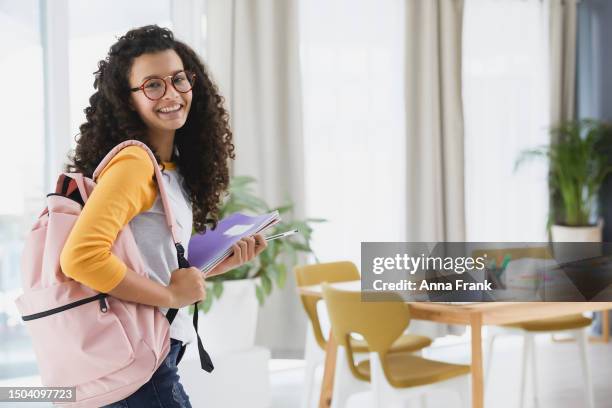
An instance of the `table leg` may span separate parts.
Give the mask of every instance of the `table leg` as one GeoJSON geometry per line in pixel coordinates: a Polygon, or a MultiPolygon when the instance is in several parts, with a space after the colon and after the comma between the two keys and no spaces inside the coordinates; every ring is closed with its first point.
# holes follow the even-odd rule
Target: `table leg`
{"type": "Polygon", "coordinates": [[[320,395],[319,408],[328,408],[331,406],[331,402],[333,390],[333,384],[335,372],[337,350],[337,346],[330,329],[330,332],[326,347],[324,371],[320,395]]]}
{"type": "Polygon", "coordinates": [[[481,314],[476,313],[471,315],[470,319],[471,329],[471,364],[472,386],[472,408],[484,408],[484,395],[483,372],[482,341],[482,335],[481,331],[482,325],[482,318],[481,314]]]}

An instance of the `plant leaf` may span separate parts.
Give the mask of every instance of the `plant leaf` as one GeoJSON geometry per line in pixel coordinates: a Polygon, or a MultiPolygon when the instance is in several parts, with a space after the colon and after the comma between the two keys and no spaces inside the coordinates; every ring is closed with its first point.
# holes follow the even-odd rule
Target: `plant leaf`
{"type": "Polygon", "coordinates": [[[296,250],[304,252],[309,252],[309,253],[313,252],[311,248],[308,244],[304,244],[299,242],[292,242],[291,244],[295,250],[296,250]]]}
{"type": "MultiPolygon", "coordinates": [[[[286,231],[290,229],[297,228],[300,233],[295,236],[269,242],[266,250],[253,262],[246,264],[220,275],[208,279],[212,284],[211,293],[202,304],[202,309],[208,312],[215,298],[219,299],[223,294],[223,281],[260,277],[261,281],[255,287],[255,294],[261,307],[264,303],[266,298],[274,288],[273,281],[278,288],[284,288],[287,278],[287,270],[295,265],[298,261],[298,251],[314,254],[310,245],[310,240],[313,229],[309,223],[319,223],[328,221],[321,218],[310,218],[303,220],[282,220],[267,232],[271,234],[286,231]]],[[[220,219],[233,213],[238,212],[259,214],[272,211],[266,202],[259,197],[254,188],[256,181],[253,177],[245,176],[235,176],[231,178],[227,193],[222,199],[219,205],[220,219]]],[[[288,199],[284,205],[274,208],[282,214],[290,213],[295,205],[288,199]]]]}
{"type": "Polygon", "coordinates": [[[212,305],[213,301],[213,296],[207,296],[201,304],[201,309],[202,309],[204,313],[208,313],[212,305]]]}
{"type": "Polygon", "coordinates": [[[279,212],[279,214],[283,214],[288,212],[292,210],[294,206],[293,204],[286,204],[288,205],[281,206],[274,209],[272,210],[275,210],[279,212]]]}
{"type": "Polygon", "coordinates": [[[258,285],[257,284],[255,288],[256,292],[256,296],[258,301],[259,306],[263,306],[264,302],[264,296],[262,288],[258,285]]]}
{"type": "Polygon", "coordinates": [[[278,265],[277,270],[278,271],[277,284],[279,288],[283,288],[285,285],[287,273],[286,269],[286,265],[282,263],[278,265]]]}
{"type": "Polygon", "coordinates": [[[515,164],[515,171],[525,160],[537,157],[548,158],[549,168],[549,179],[551,203],[548,221],[573,226],[588,225],[594,209],[597,195],[605,178],[606,168],[612,148],[612,137],[611,128],[608,124],[592,119],[584,119],[575,121],[566,121],[551,129],[552,141],[550,145],[523,151],[518,158],[515,164]]]}
{"type": "Polygon", "coordinates": [[[220,298],[223,292],[224,287],[223,286],[223,282],[218,280],[213,282],[213,286],[212,290],[215,297],[218,299],[220,298]]]}
{"type": "Polygon", "coordinates": [[[261,276],[261,280],[263,289],[265,295],[269,295],[271,293],[272,287],[272,283],[270,279],[267,275],[266,276],[265,274],[261,276]]]}
{"type": "Polygon", "coordinates": [[[251,183],[255,182],[255,178],[254,178],[250,176],[233,176],[230,182],[230,187],[235,189],[240,188],[246,186],[251,183]]]}
{"type": "Polygon", "coordinates": [[[293,265],[297,263],[297,254],[291,242],[287,240],[283,240],[282,245],[283,248],[287,254],[289,258],[289,262],[293,265]]]}
{"type": "Polygon", "coordinates": [[[316,223],[323,223],[328,221],[327,219],[319,218],[308,218],[304,221],[311,223],[309,222],[316,223]]]}

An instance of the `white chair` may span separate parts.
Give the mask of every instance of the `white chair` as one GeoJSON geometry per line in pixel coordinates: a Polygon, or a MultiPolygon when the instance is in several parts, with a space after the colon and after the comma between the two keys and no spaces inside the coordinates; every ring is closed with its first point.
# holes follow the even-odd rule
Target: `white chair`
{"type": "MultiPolygon", "coordinates": [[[[594,408],[592,383],[587,353],[587,328],[593,323],[590,319],[579,314],[554,318],[526,321],[498,327],[493,326],[488,328],[489,334],[486,348],[487,364],[485,375],[485,384],[487,384],[491,369],[494,342],[496,337],[503,333],[507,334],[515,332],[524,336],[524,342],[521,373],[522,371],[520,398],[520,408],[524,407],[525,399],[525,387],[528,363],[531,359],[534,396],[532,396],[537,407],[537,364],[535,352],[535,335],[543,333],[553,334],[562,332],[572,334],[577,340],[579,347],[585,385],[585,395],[586,407],[594,408]]],[[[476,257],[486,255],[489,260],[494,260],[501,265],[506,256],[514,262],[518,260],[525,261],[530,259],[544,261],[553,260],[548,245],[538,247],[504,248],[475,250],[472,255],[476,257]]],[[[506,270],[504,274],[508,275],[510,271],[506,270]]]]}
{"type": "MultiPolygon", "coordinates": [[[[319,390],[315,382],[315,375],[318,367],[323,365],[325,358],[325,349],[327,345],[327,340],[324,335],[330,326],[328,321],[326,308],[320,297],[301,295],[301,300],[305,311],[309,318],[305,348],[305,374],[301,404],[301,408],[310,408],[318,406],[319,390]]],[[[360,275],[355,265],[351,262],[330,262],[296,267],[294,270],[298,286],[307,286],[320,284],[324,282],[338,282],[360,280],[360,275]]],[[[346,360],[341,360],[337,366],[334,385],[338,390],[334,389],[334,398],[331,403],[334,408],[342,406],[340,401],[345,401],[353,393],[369,389],[369,383],[361,381],[353,381],[342,376],[347,372],[346,360]]],[[[391,352],[417,353],[424,348],[430,345],[432,341],[429,337],[411,334],[406,334],[399,337],[391,348],[391,352]]],[[[363,339],[351,337],[351,345],[357,358],[366,359],[370,350],[363,339]]]]}
{"type": "Polygon", "coordinates": [[[487,341],[486,352],[487,359],[485,379],[485,384],[488,384],[492,365],[494,340],[502,334],[519,334],[523,336],[524,340],[522,355],[521,382],[519,399],[521,408],[525,407],[525,391],[528,366],[531,365],[533,388],[533,395],[534,407],[538,406],[537,364],[535,342],[536,335],[543,334],[567,333],[576,339],[578,345],[584,382],[585,398],[585,407],[594,408],[594,400],[593,387],[588,356],[588,328],[591,324],[591,319],[580,315],[569,315],[564,317],[522,322],[500,327],[490,327],[487,341]]]}
{"type": "Polygon", "coordinates": [[[410,322],[409,307],[401,301],[395,302],[362,302],[360,292],[335,290],[328,285],[323,284],[323,296],[327,305],[334,337],[339,345],[332,402],[333,407],[344,408],[362,406],[365,397],[367,407],[386,408],[405,407],[405,402],[411,400],[423,407],[427,393],[446,391],[456,394],[459,401],[449,406],[469,408],[470,396],[469,380],[470,366],[431,360],[409,353],[390,352],[392,344],[401,336],[410,322]],[[357,361],[352,350],[351,337],[354,332],[363,336],[370,350],[369,359],[357,361]],[[371,382],[372,388],[368,393],[358,393],[345,400],[337,400],[339,394],[344,396],[343,387],[353,387],[356,381],[371,382]]]}

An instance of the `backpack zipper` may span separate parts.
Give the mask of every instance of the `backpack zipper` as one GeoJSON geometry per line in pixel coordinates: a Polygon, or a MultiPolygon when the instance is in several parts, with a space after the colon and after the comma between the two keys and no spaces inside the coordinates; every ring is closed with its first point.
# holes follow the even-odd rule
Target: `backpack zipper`
{"type": "Polygon", "coordinates": [[[108,309],[108,307],[104,296],[100,296],[102,297],[99,297],[99,301],[100,309],[101,312],[106,313],[108,309]]]}
{"type": "Polygon", "coordinates": [[[104,313],[108,312],[108,307],[106,299],[109,295],[105,293],[99,293],[97,295],[79,300],[68,304],[41,312],[25,316],[21,316],[23,321],[29,321],[49,316],[72,308],[88,303],[98,300],[99,302],[100,311],[104,313]]]}

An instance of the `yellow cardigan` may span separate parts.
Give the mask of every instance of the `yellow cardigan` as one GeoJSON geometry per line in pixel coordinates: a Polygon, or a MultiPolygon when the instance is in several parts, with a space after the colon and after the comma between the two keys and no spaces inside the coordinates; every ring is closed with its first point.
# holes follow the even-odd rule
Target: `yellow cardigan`
{"type": "MultiPolygon", "coordinates": [[[[60,264],[64,274],[100,292],[109,292],[118,285],[125,276],[127,267],[124,262],[111,253],[111,248],[118,234],[129,221],[140,213],[152,208],[157,195],[157,188],[154,178],[154,169],[153,164],[146,152],[138,146],[128,146],[116,155],[99,175],[96,187],[87,201],[69,236],[60,256],[60,264]]],[[[164,162],[166,168],[171,169],[175,167],[174,163],[164,162]]]]}

